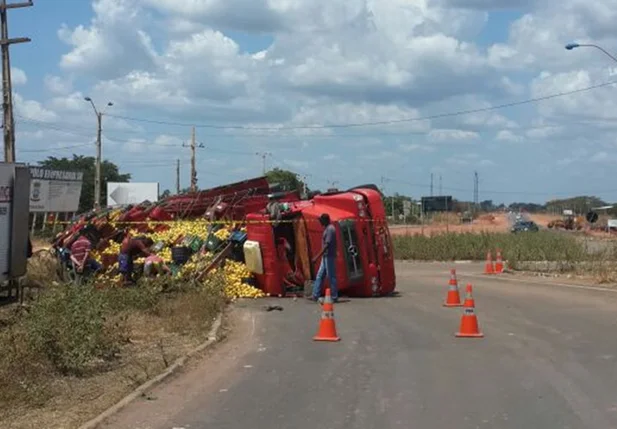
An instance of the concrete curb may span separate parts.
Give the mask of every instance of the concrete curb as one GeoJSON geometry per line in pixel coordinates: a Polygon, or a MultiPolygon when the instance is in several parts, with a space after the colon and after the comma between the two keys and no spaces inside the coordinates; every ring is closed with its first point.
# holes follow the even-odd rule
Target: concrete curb
{"type": "Polygon", "coordinates": [[[170,376],[174,374],[185,365],[189,358],[206,349],[218,341],[219,330],[222,324],[222,312],[216,318],[208,334],[206,341],[187,353],[187,354],[179,358],[162,373],[155,377],[145,382],[121,400],[91,420],[81,425],[78,429],[94,429],[115,414],[128,405],[146,391],[156,386],[170,376]]]}

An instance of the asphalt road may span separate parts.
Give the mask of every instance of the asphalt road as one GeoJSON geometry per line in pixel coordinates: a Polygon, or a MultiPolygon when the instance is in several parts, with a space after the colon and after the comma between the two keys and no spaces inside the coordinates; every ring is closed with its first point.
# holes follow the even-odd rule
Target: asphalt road
{"type": "Polygon", "coordinates": [[[312,343],[320,316],[318,305],[303,301],[275,300],[284,306],[284,311],[265,312],[261,308],[267,301],[253,301],[234,311],[234,328],[228,339],[203,360],[125,409],[105,427],[117,429],[269,429],[273,428],[306,429],[322,428],[335,429],[416,428],[437,429],[498,428],[502,429],[539,428],[602,429],[617,428],[617,293],[607,291],[482,277],[480,265],[458,265],[460,284],[472,281],[480,327],[486,336],[482,339],[458,339],[453,336],[459,325],[461,310],[441,307],[446,292],[449,266],[441,264],[400,264],[397,268],[400,297],[354,300],[336,305],[335,312],[341,343],[312,343]]]}

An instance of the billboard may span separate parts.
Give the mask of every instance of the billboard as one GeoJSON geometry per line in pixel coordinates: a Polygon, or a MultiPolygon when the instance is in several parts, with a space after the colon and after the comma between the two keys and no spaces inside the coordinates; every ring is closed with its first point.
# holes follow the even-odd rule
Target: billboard
{"type": "Polygon", "coordinates": [[[74,212],[78,211],[83,181],[83,172],[79,172],[55,170],[39,167],[30,167],[30,212],[74,212]]]}
{"type": "Polygon", "coordinates": [[[107,205],[112,206],[132,204],[138,204],[147,201],[154,202],[158,201],[159,191],[159,186],[158,182],[135,182],[127,183],[107,182],[107,205]]]}
{"type": "Polygon", "coordinates": [[[424,212],[446,212],[452,210],[452,196],[432,196],[428,197],[422,197],[421,200],[422,207],[424,212]]]}

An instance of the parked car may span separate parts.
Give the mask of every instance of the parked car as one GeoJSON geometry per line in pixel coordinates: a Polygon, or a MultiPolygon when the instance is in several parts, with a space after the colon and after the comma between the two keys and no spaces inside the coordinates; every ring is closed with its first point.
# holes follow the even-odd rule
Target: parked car
{"type": "Polygon", "coordinates": [[[517,221],[513,226],[511,230],[512,233],[525,232],[536,232],[540,231],[538,226],[535,222],[531,221],[517,221]]]}

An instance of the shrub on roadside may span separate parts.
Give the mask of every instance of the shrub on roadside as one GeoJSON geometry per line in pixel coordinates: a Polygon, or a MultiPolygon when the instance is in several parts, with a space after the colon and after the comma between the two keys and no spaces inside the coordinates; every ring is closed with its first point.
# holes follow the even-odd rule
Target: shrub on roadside
{"type": "Polygon", "coordinates": [[[106,325],[106,320],[110,313],[108,302],[104,294],[89,285],[81,286],[65,285],[51,288],[41,296],[24,321],[29,343],[33,351],[48,360],[55,369],[64,374],[80,375],[94,359],[109,359],[117,352],[118,343],[112,328],[106,325]]]}
{"type": "Polygon", "coordinates": [[[396,259],[430,261],[471,260],[484,260],[489,249],[494,255],[495,249],[500,249],[504,258],[513,263],[520,261],[572,261],[587,260],[589,256],[583,244],[574,237],[550,232],[541,231],[537,233],[523,233],[519,234],[503,233],[483,233],[479,234],[467,233],[445,233],[428,236],[420,235],[401,235],[392,237],[396,259]]]}
{"type": "Polygon", "coordinates": [[[111,369],[117,359],[133,359],[130,355],[125,356],[123,346],[132,335],[130,321],[143,315],[159,319],[166,331],[183,334],[206,335],[212,322],[224,307],[227,300],[224,293],[225,279],[222,274],[214,274],[202,282],[162,278],[147,282],[140,282],[136,287],[99,289],[91,285],[47,285],[37,299],[27,309],[23,309],[4,322],[0,332],[0,403],[9,404],[43,405],[50,397],[61,393],[63,386],[55,381],[64,376],[84,376],[111,369]]]}

